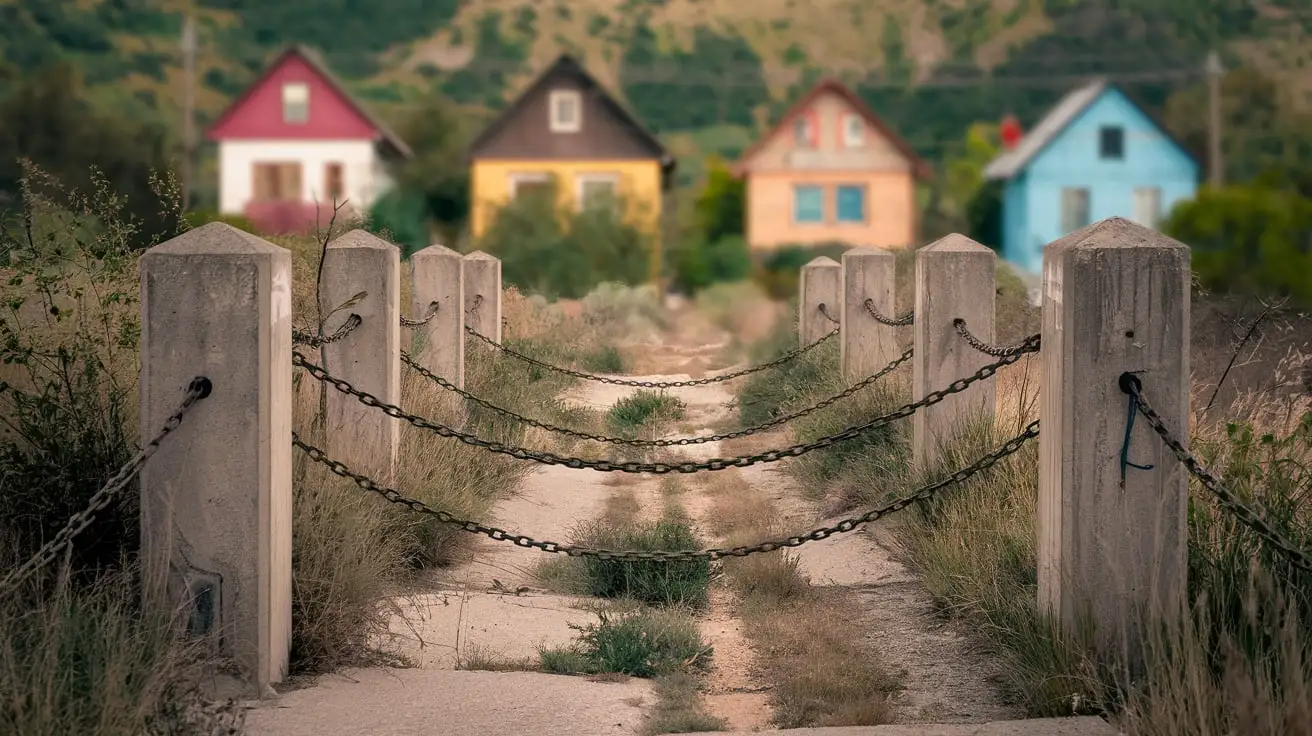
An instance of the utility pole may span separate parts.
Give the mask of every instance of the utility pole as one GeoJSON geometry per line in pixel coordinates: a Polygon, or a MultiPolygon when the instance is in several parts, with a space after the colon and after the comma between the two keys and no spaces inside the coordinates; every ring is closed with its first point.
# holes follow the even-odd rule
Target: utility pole
{"type": "Polygon", "coordinates": [[[1208,54],[1204,68],[1208,78],[1209,121],[1208,126],[1209,152],[1209,180],[1212,187],[1221,187],[1224,183],[1224,165],[1222,149],[1222,93],[1221,86],[1224,70],[1218,53],[1214,49],[1208,54]]]}
{"type": "Polygon", "coordinates": [[[182,130],[183,154],[180,168],[182,191],[182,205],[184,213],[190,208],[193,183],[193,169],[195,145],[195,67],[197,44],[194,17],[189,10],[184,19],[181,44],[183,63],[183,113],[182,130]]]}

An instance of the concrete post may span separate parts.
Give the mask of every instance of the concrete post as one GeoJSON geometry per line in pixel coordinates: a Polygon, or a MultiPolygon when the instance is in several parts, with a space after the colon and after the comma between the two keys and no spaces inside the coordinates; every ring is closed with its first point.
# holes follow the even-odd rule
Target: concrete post
{"type": "Polygon", "coordinates": [[[1170,621],[1182,611],[1186,580],[1188,474],[1140,416],[1128,440],[1129,461],[1152,469],[1122,468],[1129,398],[1118,385],[1123,372],[1138,376],[1145,396],[1183,443],[1188,441],[1190,308],[1190,252],[1188,247],[1152,230],[1116,217],[1093,224],[1048,245],[1044,250],[1040,462],[1038,497],[1038,578],[1040,607],[1074,628],[1092,624],[1102,654],[1127,658],[1131,668],[1142,663],[1142,621],[1170,621]]]}
{"type": "Polygon", "coordinates": [[[500,260],[481,251],[475,251],[464,256],[463,263],[464,295],[466,310],[466,323],[475,331],[499,344],[502,339],[501,308],[502,282],[500,260]]]}
{"type": "Polygon", "coordinates": [[[842,298],[842,268],[839,263],[828,257],[819,256],[801,268],[799,286],[799,346],[806,346],[822,338],[839,326],[830,317],[841,320],[842,298]]]}
{"type": "MultiPolygon", "coordinates": [[[[994,340],[996,254],[992,250],[962,235],[951,234],[917,251],[915,266],[915,295],[913,396],[918,401],[931,391],[943,389],[954,381],[968,376],[995,359],[969,346],[956,331],[954,320],[961,317],[975,336],[986,343],[994,340]]],[[[933,468],[945,445],[972,422],[991,419],[995,409],[995,388],[993,378],[974,383],[963,392],[948,396],[942,401],[913,414],[913,463],[919,468],[933,468]]]]}
{"type": "Polygon", "coordinates": [[[437,304],[437,311],[427,324],[414,329],[414,347],[416,360],[427,369],[460,387],[464,388],[464,364],[465,346],[464,323],[463,260],[460,254],[450,248],[435,244],[411,255],[413,286],[413,300],[412,313],[416,315],[427,314],[433,303],[437,304]]]}
{"type": "MultiPolygon", "coordinates": [[[[342,340],[322,346],[322,363],[329,373],[390,404],[400,404],[400,251],[396,246],[358,228],[329,242],[322,271],[321,308],[326,318],[325,332],[335,330],[353,313],[360,315],[362,322],[342,340]],[[349,303],[362,292],[359,302],[349,303]]],[[[385,479],[393,479],[399,444],[399,422],[376,408],[367,407],[356,398],[327,386],[325,427],[328,454],[365,474],[379,474],[385,479]]]]}
{"type": "Polygon", "coordinates": [[[876,248],[860,247],[845,252],[842,256],[843,290],[841,348],[841,363],[845,380],[850,383],[860,381],[888,365],[899,355],[896,328],[881,324],[871,316],[865,305],[867,299],[871,300],[876,311],[883,315],[893,316],[895,308],[895,256],[891,252],[876,248]]]}
{"type": "Polygon", "coordinates": [[[148,250],[141,259],[141,351],[140,404],[142,436],[153,435],[175,411],[190,380],[201,375],[212,380],[212,395],[195,405],[142,470],[140,494],[143,572],[148,600],[167,602],[172,608],[190,600],[189,627],[194,634],[212,636],[220,651],[236,660],[255,695],[272,695],[270,685],[286,677],[291,638],[292,471],[291,260],[289,251],[223,223],[209,223],[148,250]]]}

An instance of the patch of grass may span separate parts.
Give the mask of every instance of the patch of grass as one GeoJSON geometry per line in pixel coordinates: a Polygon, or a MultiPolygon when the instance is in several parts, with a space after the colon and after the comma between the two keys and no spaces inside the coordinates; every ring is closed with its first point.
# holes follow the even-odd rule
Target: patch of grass
{"type": "MultiPolygon", "coordinates": [[[[743,382],[737,396],[738,418],[743,427],[759,424],[804,406],[807,399],[815,395],[815,387],[838,373],[840,345],[837,340],[832,340],[778,367],[753,374],[743,382]]],[[[768,362],[798,347],[795,320],[781,320],[769,337],[749,347],[751,363],[768,362]]]]}
{"type": "Polygon", "coordinates": [[[469,646],[457,658],[456,669],[470,671],[492,671],[497,672],[534,671],[539,668],[539,663],[530,658],[511,659],[501,655],[488,648],[476,646],[469,646]]]}
{"type": "Polygon", "coordinates": [[[655,432],[666,423],[682,419],[686,412],[686,406],[679,397],[664,392],[645,389],[640,389],[631,394],[618,400],[607,413],[606,420],[607,427],[621,437],[636,437],[640,431],[655,432]]]}
{"type": "MultiPolygon", "coordinates": [[[[706,604],[711,572],[710,562],[704,559],[683,561],[629,560],[610,560],[585,557],[582,561],[587,594],[605,598],[629,598],[651,604],[701,607],[706,604]]],[[[616,527],[609,527],[596,523],[582,528],[578,543],[600,548],[619,550],[671,551],[701,548],[701,543],[687,520],[666,517],[651,523],[632,523],[616,527]]]]}
{"type": "Polygon", "coordinates": [[[627,363],[618,348],[612,345],[604,345],[593,350],[583,353],[579,359],[579,364],[584,370],[596,373],[611,374],[619,374],[624,372],[627,363]]]}
{"type": "Polygon", "coordinates": [[[695,677],[685,672],[676,672],[656,678],[653,684],[657,700],[655,707],[646,715],[641,732],[648,736],[655,736],[659,734],[722,731],[730,729],[726,720],[708,714],[699,695],[699,682],[695,677]]]}
{"type": "Polygon", "coordinates": [[[567,649],[540,651],[541,664],[544,670],[561,674],[583,674],[614,673],[640,677],[652,677],[707,667],[713,649],[703,642],[697,623],[687,612],[676,608],[653,609],[645,608],[621,613],[599,611],[599,622],[582,625],[571,624],[571,628],[579,632],[575,642],[567,649]]]}

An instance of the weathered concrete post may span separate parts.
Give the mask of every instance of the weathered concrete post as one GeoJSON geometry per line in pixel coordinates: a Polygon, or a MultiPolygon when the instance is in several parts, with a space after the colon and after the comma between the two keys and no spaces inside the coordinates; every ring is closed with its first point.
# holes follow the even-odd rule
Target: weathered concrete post
{"type": "Polygon", "coordinates": [[[143,571],[147,600],[165,602],[170,608],[191,600],[189,627],[194,634],[214,637],[220,652],[235,658],[255,695],[266,695],[287,673],[291,636],[292,470],[291,261],[289,251],[222,223],[210,223],[148,250],[141,259],[141,352],[140,403],[142,436],[153,436],[177,408],[191,379],[204,376],[212,382],[211,396],[196,404],[140,472],[143,571]]]}
{"type": "Polygon", "coordinates": [[[872,317],[865,305],[866,300],[870,300],[875,310],[882,315],[893,317],[895,308],[895,256],[891,252],[877,248],[859,247],[845,252],[842,256],[843,289],[841,363],[845,380],[852,383],[862,380],[891,363],[899,355],[896,328],[881,324],[872,317]]]}
{"type": "MultiPolygon", "coordinates": [[[[952,382],[970,375],[994,359],[968,345],[957,332],[954,321],[963,318],[972,334],[984,342],[994,341],[996,256],[992,250],[962,235],[952,233],[917,251],[915,265],[915,294],[913,396],[917,401],[931,391],[944,389],[952,382]]],[[[934,467],[945,445],[972,422],[988,420],[995,412],[995,388],[993,378],[974,383],[963,392],[948,396],[943,401],[917,411],[913,416],[913,462],[918,468],[934,467]]]]}
{"type": "Polygon", "coordinates": [[[1106,655],[1126,657],[1133,668],[1141,662],[1144,619],[1169,622],[1182,611],[1186,581],[1188,473],[1140,416],[1129,436],[1128,461],[1142,467],[1122,465],[1130,398],[1118,384],[1127,371],[1139,379],[1145,397],[1182,442],[1188,442],[1190,310],[1190,253],[1188,246],[1118,217],[1097,222],[1044,248],[1040,462],[1038,497],[1038,578],[1040,607],[1072,627],[1093,624],[1099,648],[1106,655]]]}
{"type": "MultiPolygon", "coordinates": [[[[360,315],[361,323],[342,340],[322,346],[322,363],[328,372],[387,403],[400,404],[400,252],[396,246],[358,228],[339,236],[328,244],[322,272],[321,307],[326,318],[325,333],[335,330],[354,313],[360,315]],[[349,303],[363,292],[359,302],[349,303]]],[[[360,402],[357,398],[326,386],[326,449],[331,456],[368,474],[381,474],[384,479],[393,479],[399,444],[399,421],[360,402]]]]}
{"type": "Polygon", "coordinates": [[[801,268],[799,286],[799,346],[806,346],[822,338],[840,326],[832,320],[841,320],[842,290],[842,266],[829,257],[819,256],[801,268]]]}
{"type": "Polygon", "coordinates": [[[437,311],[426,325],[414,328],[414,346],[416,360],[427,369],[460,387],[464,388],[464,366],[465,346],[464,323],[463,260],[460,253],[436,243],[411,255],[413,287],[413,300],[412,313],[416,315],[427,314],[432,304],[437,304],[437,311]]]}
{"type": "Polygon", "coordinates": [[[502,339],[501,306],[502,289],[501,260],[481,251],[475,251],[464,256],[463,263],[464,295],[466,314],[466,323],[475,331],[499,344],[502,339]]]}

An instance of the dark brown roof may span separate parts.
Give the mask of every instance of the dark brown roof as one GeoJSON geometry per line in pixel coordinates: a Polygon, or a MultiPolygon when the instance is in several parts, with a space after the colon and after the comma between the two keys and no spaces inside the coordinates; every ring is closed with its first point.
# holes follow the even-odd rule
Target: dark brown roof
{"type": "Polygon", "coordinates": [[[667,176],[675,169],[676,159],[666,148],[641,122],[570,55],[562,54],[544,71],[494,120],[470,143],[468,157],[471,161],[478,158],[480,151],[487,142],[507,125],[519,112],[528,99],[545,86],[552,77],[561,74],[571,75],[582,81],[589,91],[596,92],[601,103],[618,119],[633,130],[642,141],[651,147],[654,155],[660,162],[662,170],[667,176]]]}
{"type": "Polygon", "coordinates": [[[858,95],[836,78],[824,78],[789,107],[777,124],[760,137],[742,153],[735,167],[735,171],[740,177],[744,171],[746,163],[780,130],[785,128],[795,117],[802,113],[824,92],[831,92],[845,99],[851,107],[864,117],[869,124],[877,130],[901,152],[911,165],[913,173],[918,179],[925,180],[931,178],[931,170],[928,164],[918,156],[909,144],[880,118],[858,95]]]}
{"type": "Polygon", "coordinates": [[[348,102],[352,109],[377,130],[381,139],[397,153],[406,158],[414,156],[409,146],[380,119],[359,103],[346,89],[339,79],[333,74],[317,51],[307,46],[299,44],[292,44],[283,50],[245,90],[226,107],[210,126],[210,130],[216,129],[235,111],[289,58],[295,56],[302,59],[348,102]]]}

